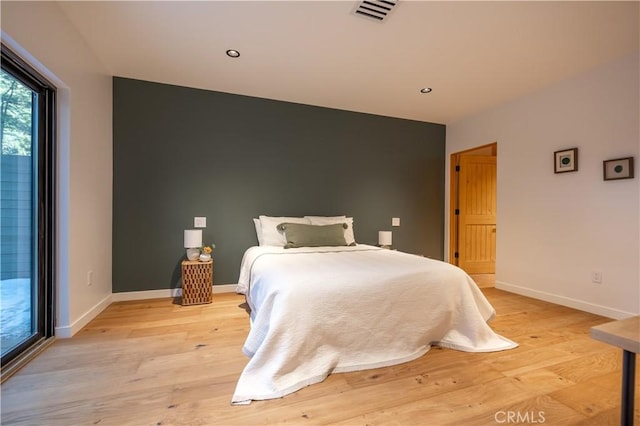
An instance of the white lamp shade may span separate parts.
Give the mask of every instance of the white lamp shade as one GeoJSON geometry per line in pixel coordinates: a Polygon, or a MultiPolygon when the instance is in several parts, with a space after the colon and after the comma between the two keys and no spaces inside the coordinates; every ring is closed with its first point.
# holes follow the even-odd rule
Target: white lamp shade
{"type": "Polygon", "coordinates": [[[378,236],[378,244],[381,246],[391,246],[392,244],[392,231],[379,231],[378,236]]]}
{"type": "Polygon", "coordinates": [[[202,230],[201,229],[197,230],[184,230],[184,248],[197,248],[202,247],[202,230]]]}

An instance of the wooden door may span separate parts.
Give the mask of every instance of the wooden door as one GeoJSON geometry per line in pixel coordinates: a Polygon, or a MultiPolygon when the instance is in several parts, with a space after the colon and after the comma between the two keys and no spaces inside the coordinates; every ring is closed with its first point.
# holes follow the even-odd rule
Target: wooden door
{"type": "Polygon", "coordinates": [[[496,156],[461,155],[459,165],[459,180],[458,221],[458,265],[469,274],[490,274],[495,273],[496,219],[496,156]]]}

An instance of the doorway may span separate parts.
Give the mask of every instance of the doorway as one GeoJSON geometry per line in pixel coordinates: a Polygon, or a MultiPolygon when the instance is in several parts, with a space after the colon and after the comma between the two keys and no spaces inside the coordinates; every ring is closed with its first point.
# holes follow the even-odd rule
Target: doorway
{"type": "Polygon", "coordinates": [[[468,150],[452,154],[450,174],[451,179],[450,214],[450,251],[449,256],[450,262],[458,266],[481,281],[484,286],[490,286],[495,280],[496,238],[497,225],[496,221],[497,189],[497,142],[468,150]]]}
{"type": "Polygon", "coordinates": [[[5,380],[39,350],[52,340],[54,323],[53,300],[54,281],[55,213],[55,142],[54,138],[55,88],[36,71],[2,44],[1,54],[0,89],[1,98],[0,113],[0,194],[0,285],[0,337],[1,359],[0,382],[5,380]]]}

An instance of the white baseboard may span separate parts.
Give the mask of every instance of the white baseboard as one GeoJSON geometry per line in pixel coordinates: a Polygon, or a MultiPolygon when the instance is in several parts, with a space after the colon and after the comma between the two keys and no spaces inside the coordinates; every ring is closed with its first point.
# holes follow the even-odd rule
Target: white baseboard
{"type": "Polygon", "coordinates": [[[70,325],[55,327],[55,338],[70,338],[85,326],[113,302],[112,295],[108,295],[86,312],[78,319],[71,324],[70,325]]]}
{"type": "MultiPolygon", "coordinates": [[[[144,291],[139,291],[115,293],[111,294],[114,302],[122,301],[143,300],[148,299],[163,298],[180,297],[182,293],[182,288],[175,288],[173,289],[150,290],[144,291]]],[[[213,285],[212,289],[214,294],[227,293],[234,293],[237,286],[236,284],[227,284],[223,285],[213,285]]]]}
{"type": "Polygon", "coordinates": [[[496,281],[495,286],[498,289],[522,295],[583,311],[618,320],[638,315],[633,313],[623,311],[612,308],[562,296],[515,285],[503,282],[496,281]]]}
{"type": "MultiPolygon", "coordinates": [[[[181,297],[181,288],[175,289],[164,289],[158,290],[138,291],[115,293],[110,294],[82,315],[78,320],[74,321],[71,325],[55,327],[55,338],[70,338],[84,327],[113,302],[153,299],[158,298],[181,297]]],[[[237,284],[227,284],[225,285],[214,285],[212,288],[214,294],[229,293],[235,293],[237,284]]]]}

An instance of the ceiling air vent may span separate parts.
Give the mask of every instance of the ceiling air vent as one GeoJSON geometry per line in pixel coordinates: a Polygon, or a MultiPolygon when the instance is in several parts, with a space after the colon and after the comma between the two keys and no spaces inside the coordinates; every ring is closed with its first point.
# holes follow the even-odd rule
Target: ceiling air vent
{"type": "Polygon", "coordinates": [[[375,21],[382,22],[389,14],[397,4],[399,0],[363,0],[357,7],[355,10],[355,14],[375,21]]]}

